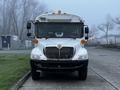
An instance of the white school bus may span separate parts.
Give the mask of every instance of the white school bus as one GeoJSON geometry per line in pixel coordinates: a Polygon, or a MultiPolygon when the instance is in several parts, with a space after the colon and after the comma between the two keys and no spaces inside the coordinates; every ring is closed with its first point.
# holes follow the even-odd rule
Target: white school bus
{"type": "Polygon", "coordinates": [[[86,44],[88,39],[89,28],[84,23],[84,22],[79,16],[71,14],[63,13],[61,13],[61,11],[56,12],[58,13],[45,14],[35,17],[37,18],[33,21],[28,21],[27,26],[28,31],[27,36],[30,37],[31,35],[30,31],[31,27],[31,23],[33,22],[34,26],[34,31],[35,37],[32,41],[35,46],[32,50],[31,53],[30,61],[31,67],[31,72],[32,78],[33,80],[37,80],[40,79],[40,74],[41,76],[42,71],[50,72],[54,71],[61,72],[78,71],[78,75],[80,80],[86,80],[87,76],[88,62],[88,53],[86,49],[84,48],[84,44],[86,44]]]}

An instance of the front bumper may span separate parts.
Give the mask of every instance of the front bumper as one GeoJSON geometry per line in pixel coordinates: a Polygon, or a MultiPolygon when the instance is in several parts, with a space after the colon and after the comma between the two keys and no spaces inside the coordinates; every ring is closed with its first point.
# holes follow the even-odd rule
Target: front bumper
{"type": "Polygon", "coordinates": [[[46,71],[74,71],[79,70],[83,67],[87,67],[88,65],[88,60],[73,60],[75,61],[71,60],[45,60],[47,61],[43,60],[30,60],[31,68],[33,68],[37,70],[46,71]]]}

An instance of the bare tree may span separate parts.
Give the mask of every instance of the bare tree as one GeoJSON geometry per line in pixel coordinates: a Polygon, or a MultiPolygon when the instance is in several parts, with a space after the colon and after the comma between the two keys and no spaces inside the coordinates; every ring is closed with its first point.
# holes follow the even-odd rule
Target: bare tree
{"type": "MultiPolygon", "coordinates": [[[[120,29],[120,17],[115,17],[117,18],[113,19],[113,21],[116,25],[117,23],[117,28],[120,29]]],[[[120,31],[119,29],[119,33],[120,35],[120,31]]]]}
{"type": "Polygon", "coordinates": [[[41,1],[35,0],[0,0],[0,11],[1,9],[0,15],[3,17],[0,17],[0,28],[2,35],[5,34],[9,35],[10,34],[19,36],[20,41],[21,40],[24,40],[26,31],[25,28],[26,30],[26,24],[27,20],[32,19],[33,19],[39,14],[41,14],[47,10],[45,4],[41,3],[39,2],[41,1]]]}
{"type": "MultiPolygon", "coordinates": [[[[0,35],[2,32],[2,17],[0,17],[0,35]]],[[[2,2],[0,2],[0,11],[2,12],[2,6],[2,2]]],[[[2,13],[1,13],[0,12],[0,16],[2,16],[2,13]]]]}
{"type": "Polygon", "coordinates": [[[117,24],[120,25],[120,17],[118,17],[112,20],[117,24]]]}
{"type": "Polygon", "coordinates": [[[109,35],[109,31],[113,29],[114,27],[114,25],[112,21],[112,17],[109,15],[107,15],[106,22],[98,26],[98,29],[104,32],[106,37],[106,41],[108,45],[109,44],[108,35],[109,35]]]}
{"type": "Polygon", "coordinates": [[[98,34],[98,30],[95,25],[93,25],[90,30],[89,35],[89,36],[91,39],[96,38],[97,34],[98,34]]]}

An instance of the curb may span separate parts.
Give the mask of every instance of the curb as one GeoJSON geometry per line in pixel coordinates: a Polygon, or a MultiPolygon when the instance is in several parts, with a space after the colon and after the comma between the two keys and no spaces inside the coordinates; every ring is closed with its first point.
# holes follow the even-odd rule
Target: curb
{"type": "Polygon", "coordinates": [[[10,90],[18,90],[25,82],[29,77],[31,73],[30,71],[28,72],[15,84],[10,90]]]}

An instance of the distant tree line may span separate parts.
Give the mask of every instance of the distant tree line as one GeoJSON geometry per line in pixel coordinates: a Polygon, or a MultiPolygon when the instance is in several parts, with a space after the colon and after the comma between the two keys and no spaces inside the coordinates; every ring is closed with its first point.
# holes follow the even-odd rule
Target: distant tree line
{"type": "Polygon", "coordinates": [[[26,36],[26,24],[27,20],[33,19],[38,15],[43,13],[47,11],[46,5],[42,3],[38,0],[0,0],[0,34],[3,35],[16,35],[18,36],[20,40],[24,40],[24,39],[26,36]]]}
{"type": "Polygon", "coordinates": [[[120,34],[120,17],[112,18],[110,14],[109,13],[106,17],[105,21],[102,23],[96,26],[95,25],[91,27],[89,35],[90,39],[91,37],[94,38],[98,35],[100,34],[97,32],[101,31],[104,32],[106,41],[106,44],[109,44],[109,31],[115,30],[114,29],[116,26],[117,24],[118,28],[120,34]]]}

